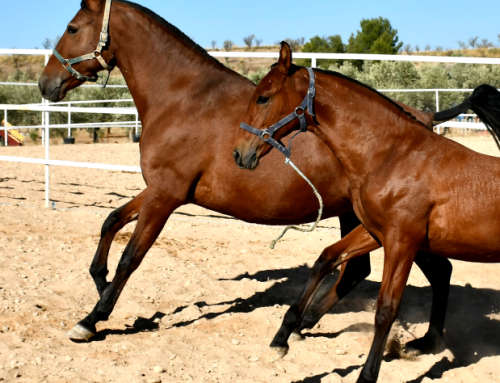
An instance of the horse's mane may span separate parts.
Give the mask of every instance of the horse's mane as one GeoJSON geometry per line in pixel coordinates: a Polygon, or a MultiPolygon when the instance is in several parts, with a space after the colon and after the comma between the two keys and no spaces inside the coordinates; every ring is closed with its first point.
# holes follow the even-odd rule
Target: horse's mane
{"type": "MultiPolygon", "coordinates": [[[[155,21],[169,29],[176,36],[186,43],[189,47],[203,54],[207,58],[209,58],[224,68],[224,65],[219,61],[212,56],[203,48],[186,35],[179,29],[151,10],[143,6],[133,2],[125,0],[113,0],[116,2],[128,5],[136,9],[155,20],[155,21]]],[[[91,13],[96,13],[91,9],[89,8],[85,0],[81,0],[81,8],[84,12],[91,13]]],[[[101,6],[104,7],[105,0],[101,0],[101,6]]]]}
{"type": "Polygon", "coordinates": [[[314,68],[314,71],[317,72],[332,76],[335,76],[344,79],[369,90],[386,100],[396,107],[405,114],[411,117],[416,121],[423,125],[427,130],[429,130],[428,126],[421,121],[409,112],[407,111],[393,100],[370,86],[350,77],[344,75],[338,72],[316,68],[314,68]]]}

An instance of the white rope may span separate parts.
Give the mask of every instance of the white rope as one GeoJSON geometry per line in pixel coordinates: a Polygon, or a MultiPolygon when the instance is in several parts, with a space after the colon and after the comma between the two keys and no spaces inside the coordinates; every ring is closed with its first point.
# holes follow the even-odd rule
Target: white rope
{"type": "Polygon", "coordinates": [[[286,158],[285,163],[291,165],[293,169],[295,169],[300,176],[310,185],[319,202],[318,216],[315,222],[308,228],[304,228],[292,225],[287,226],[282,232],[275,240],[271,242],[270,248],[273,249],[278,241],[284,236],[287,231],[291,229],[303,232],[311,232],[315,230],[318,224],[321,219],[323,210],[323,202],[321,196],[315,187],[311,182],[295,165],[289,158],[286,158]]]}

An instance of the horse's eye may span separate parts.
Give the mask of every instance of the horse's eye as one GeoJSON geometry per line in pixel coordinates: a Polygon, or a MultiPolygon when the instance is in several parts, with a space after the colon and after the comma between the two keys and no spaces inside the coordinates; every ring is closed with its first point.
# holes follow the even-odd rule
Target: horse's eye
{"type": "Polygon", "coordinates": [[[270,97],[259,96],[257,100],[257,104],[266,104],[268,102],[269,98],[270,97]]]}
{"type": "Polygon", "coordinates": [[[68,26],[67,29],[68,33],[71,34],[76,34],[78,31],[78,29],[74,27],[68,26]]]}

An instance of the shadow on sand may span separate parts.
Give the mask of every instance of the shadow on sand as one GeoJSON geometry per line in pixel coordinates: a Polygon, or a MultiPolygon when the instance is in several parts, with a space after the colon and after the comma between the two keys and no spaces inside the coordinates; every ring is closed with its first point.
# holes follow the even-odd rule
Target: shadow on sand
{"type": "MultiPolygon", "coordinates": [[[[161,319],[166,315],[161,312],[156,312],[150,319],[141,317],[137,318],[132,326],[126,326],[127,328],[123,330],[121,329],[113,329],[115,330],[108,329],[97,332],[95,336],[90,340],[93,342],[97,342],[105,340],[109,335],[131,335],[136,334],[142,332],[153,332],[159,330],[159,324],[155,323],[155,319],[161,319]]],[[[74,343],[79,343],[78,341],[74,343]]]]}
{"type": "MultiPolygon", "coordinates": [[[[473,364],[485,357],[500,355],[500,321],[491,319],[490,315],[500,313],[500,291],[462,286],[452,285],[447,313],[445,341],[447,347],[455,357],[453,363],[445,358],[434,364],[428,371],[409,383],[420,383],[425,376],[434,379],[439,378],[448,370],[473,364]]],[[[221,313],[208,313],[194,320],[176,323],[175,327],[187,326],[200,318],[212,319],[226,313],[247,313],[259,308],[280,305],[290,306],[299,294],[306,281],[310,271],[309,267],[303,265],[296,268],[260,271],[252,275],[245,273],[230,280],[239,281],[246,278],[263,282],[278,281],[263,292],[257,292],[249,298],[240,298],[211,305],[233,305],[221,313]]],[[[415,324],[420,323],[428,323],[431,308],[432,292],[430,287],[418,287],[410,285],[406,288],[399,317],[401,323],[415,324]]],[[[373,313],[380,283],[365,280],[329,312],[330,314],[367,311],[373,313]]],[[[334,338],[343,332],[362,331],[371,331],[372,325],[364,323],[352,325],[338,333],[305,333],[305,337],[319,337],[334,338]]],[[[321,295],[334,284],[339,273],[335,273],[324,282],[318,296],[321,295]]],[[[343,377],[361,366],[352,366],[345,370],[332,370],[343,377]]],[[[328,373],[306,378],[303,382],[317,382],[328,373]]],[[[208,306],[206,302],[196,302],[197,307],[208,306]]],[[[177,312],[181,311],[186,307],[178,307],[177,312]]]]}

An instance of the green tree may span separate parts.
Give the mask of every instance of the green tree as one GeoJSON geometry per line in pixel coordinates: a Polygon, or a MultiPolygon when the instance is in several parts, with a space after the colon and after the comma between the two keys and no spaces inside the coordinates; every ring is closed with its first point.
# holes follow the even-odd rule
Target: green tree
{"type": "MultiPolygon", "coordinates": [[[[332,53],[346,53],[346,47],[342,40],[341,35],[336,35],[325,37],[321,37],[317,35],[312,37],[310,41],[304,44],[302,48],[302,52],[332,53]]],[[[341,65],[343,62],[343,60],[318,60],[317,65],[320,67],[325,69],[332,65],[336,64],[341,65]]],[[[311,59],[301,59],[296,61],[298,65],[307,66],[311,65],[311,59]]]]}
{"type": "MultiPolygon", "coordinates": [[[[380,17],[378,18],[368,19],[364,19],[360,22],[361,30],[358,30],[356,36],[353,34],[350,36],[346,51],[350,53],[389,54],[397,54],[403,45],[403,41],[398,43],[399,39],[397,35],[397,30],[393,29],[388,19],[380,17]]],[[[363,64],[360,60],[352,63],[361,69],[363,64]]]]}

